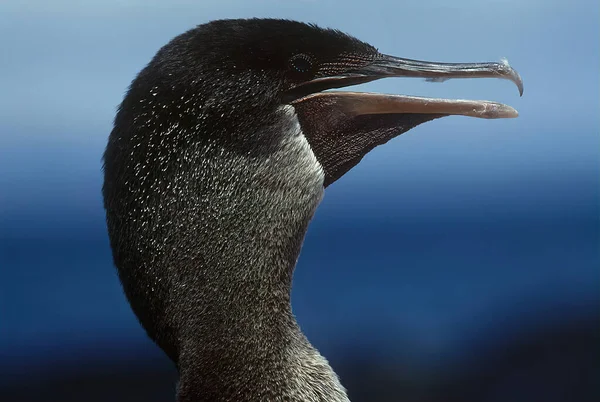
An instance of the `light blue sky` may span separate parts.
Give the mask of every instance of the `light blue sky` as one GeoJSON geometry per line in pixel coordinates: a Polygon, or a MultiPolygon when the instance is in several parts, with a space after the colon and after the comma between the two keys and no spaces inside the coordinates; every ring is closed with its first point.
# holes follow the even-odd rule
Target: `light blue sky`
{"type": "Polygon", "coordinates": [[[32,181],[49,150],[56,150],[65,157],[55,161],[57,169],[71,158],[84,170],[95,171],[117,105],[131,79],[156,51],[173,36],[195,25],[215,18],[262,16],[293,18],[342,29],[377,46],[383,52],[405,57],[444,61],[491,61],[506,57],[525,79],[525,95],[520,99],[515,87],[505,80],[458,80],[441,83],[429,83],[415,79],[388,79],[362,86],[368,90],[429,96],[492,99],[510,104],[520,111],[521,117],[515,120],[487,121],[453,117],[427,124],[369,155],[361,167],[352,172],[350,180],[360,180],[385,166],[396,173],[408,166],[424,175],[437,168],[435,163],[450,164],[445,168],[471,172],[467,175],[451,175],[455,181],[473,175],[511,175],[542,170],[575,170],[597,166],[600,55],[598,43],[598,3],[593,1],[406,1],[208,1],[12,1],[0,3],[0,45],[3,54],[0,63],[0,146],[3,150],[1,182],[14,183],[15,175],[32,181]]]}
{"type": "MultiPolygon", "coordinates": [[[[62,1],[13,1],[0,5],[0,42],[5,52],[1,68],[4,96],[0,97],[0,116],[3,122],[16,124],[28,120],[26,128],[60,128],[59,139],[74,142],[88,140],[79,130],[105,126],[128,83],[160,46],[173,36],[195,25],[215,18],[261,16],[293,18],[339,28],[373,44],[385,52],[406,57],[449,61],[496,60],[506,56],[525,79],[525,98],[518,99],[515,88],[506,82],[491,80],[452,81],[441,84],[432,84],[412,79],[391,79],[368,85],[369,89],[436,96],[490,98],[510,103],[520,110],[526,123],[534,119],[563,123],[565,114],[580,119],[588,117],[598,104],[598,7],[596,2],[494,1],[439,1],[369,2],[367,7],[363,2],[298,1],[172,1],[90,1],[84,2],[62,1]]],[[[485,123],[488,130],[524,126],[524,121],[485,123]]],[[[474,132],[481,123],[460,119],[466,126],[474,124],[474,132]]],[[[32,135],[43,136],[43,130],[33,130],[32,135]]],[[[91,134],[93,139],[104,134],[99,131],[91,134]]]]}

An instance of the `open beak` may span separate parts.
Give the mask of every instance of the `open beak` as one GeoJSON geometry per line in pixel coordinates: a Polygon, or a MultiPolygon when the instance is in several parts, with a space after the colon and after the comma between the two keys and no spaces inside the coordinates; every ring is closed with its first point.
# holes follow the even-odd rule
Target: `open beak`
{"type": "Polygon", "coordinates": [[[304,134],[325,172],[324,186],[331,184],[353,167],[372,149],[409,130],[422,123],[445,116],[458,115],[490,119],[518,117],[518,112],[510,106],[496,102],[477,100],[443,99],[373,93],[331,91],[321,92],[329,89],[345,87],[388,77],[420,77],[435,81],[442,81],[454,78],[500,78],[514,82],[522,96],[523,84],[519,74],[506,63],[441,63],[420,61],[381,55],[372,62],[360,68],[340,75],[317,78],[306,82],[287,93],[287,102],[294,107],[304,134]]]}
{"type": "Polygon", "coordinates": [[[498,78],[510,80],[516,85],[521,96],[523,92],[523,83],[521,77],[507,62],[463,63],[444,63],[413,60],[386,55],[380,55],[377,59],[365,66],[338,76],[320,77],[309,81],[294,89],[290,94],[295,99],[292,104],[304,101],[306,97],[334,97],[357,114],[413,113],[426,114],[459,115],[483,118],[513,118],[518,116],[518,112],[511,107],[500,103],[488,101],[475,101],[416,97],[412,96],[347,92],[319,92],[328,89],[345,87],[388,77],[421,77],[431,81],[443,81],[455,78],[498,78]]]}

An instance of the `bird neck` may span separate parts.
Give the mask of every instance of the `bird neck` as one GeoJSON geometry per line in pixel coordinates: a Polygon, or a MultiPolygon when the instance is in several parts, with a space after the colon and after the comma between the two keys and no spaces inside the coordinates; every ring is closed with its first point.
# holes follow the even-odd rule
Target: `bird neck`
{"type": "Polygon", "coordinates": [[[215,401],[296,401],[349,402],[346,393],[328,362],[308,342],[293,322],[284,323],[285,317],[271,316],[270,320],[265,319],[255,323],[255,328],[249,331],[246,323],[230,325],[237,327],[237,334],[230,334],[218,339],[189,340],[181,351],[178,364],[180,375],[177,396],[178,402],[195,402],[200,400],[215,401]]]}
{"type": "Polygon", "coordinates": [[[180,402],[204,400],[227,401],[287,400],[292,401],[347,401],[346,393],[328,363],[309,343],[300,330],[292,313],[290,295],[293,272],[308,225],[323,194],[323,173],[299,127],[295,116],[288,114],[266,133],[275,139],[275,146],[265,153],[248,156],[220,148],[202,149],[202,158],[191,166],[187,176],[197,178],[196,183],[183,186],[189,192],[182,197],[177,213],[169,218],[169,225],[177,228],[177,241],[173,241],[168,264],[171,273],[165,320],[170,323],[170,337],[178,339],[176,360],[180,375],[178,397],[180,402]]]}
{"type": "MultiPolygon", "coordinates": [[[[292,313],[290,302],[290,286],[292,263],[280,258],[286,247],[296,245],[272,239],[271,247],[263,248],[264,256],[249,249],[233,258],[247,260],[242,268],[251,272],[240,271],[237,277],[221,283],[215,275],[205,282],[204,286],[199,285],[188,295],[190,302],[186,303],[187,324],[179,329],[181,338],[177,363],[180,375],[178,387],[178,402],[195,402],[200,400],[221,401],[257,401],[270,400],[347,402],[347,396],[336,375],[327,362],[303,335],[292,313]],[[271,281],[266,281],[260,272],[274,276],[271,281]],[[202,295],[200,300],[193,295],[202,295]]],[[[283,233],[270,232],[276,238],[283,233]]],[[[232,244],[240,239],[230,239],[232,244]]]]}

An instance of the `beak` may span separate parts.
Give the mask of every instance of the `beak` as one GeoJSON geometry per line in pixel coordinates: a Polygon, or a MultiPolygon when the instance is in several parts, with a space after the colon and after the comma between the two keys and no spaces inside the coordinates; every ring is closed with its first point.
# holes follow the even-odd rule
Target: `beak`
{"type": "Polygon", "coordinates": [[[364,114],[405,113],[456,115],[493,119],[498,118],[513,118],[518,116],[518,112],[510,106],[490,101],[475,101],[430,98],[396,95],[337,92],[319,92],[328,89],[339,88],[368,82],[388,77],[418,77],[437,82],[455,78],[498,78],[512,81],[517,87],[522,97],[523,91],[523,83],[519,74],[507,62],[463,63],[444,63],[413,60],[386,55],[380,55],[377,59],[365,66],[342,75],[316,78],[301,85],[288,93],[292,104],[297,103],[308,97],[335,97],[336,101],[343,98],[344,104],[357,115],[364,114]]]}
{"type": "Polygon", "coordinates": [[[294,107],[304,134],[325,172],[324,187],[330,185],[358,163],[372,149],[425,122],[449,115],[459,115],[490,119],[518,117],[518,112],[511,107],[500,103],[488,101],[426,98],[413,96],[334,91],[320,92],[328,89],[345,87],[388,77],[421,77],[431,81],[443,81],[454,78],[498,78],[510,80],[516,85],[522,96],[523,84],[521,77],[507,62],[495,63],[438,63],[404,59],[386,55],[381,55],[372,62],[360,68],[337,76],[321,77],[306,82],[286,94],[288,102],[294,107]]]}
{"type": "Polygon", "coordinates": [[[523,83],[521,78],[517,72],[505,61],[498,63],[445,63],[421,61],[401,58],[387,55],[381,55],[381,57],[372,63],[354,73],[364,76],[372,76],[377,78],[392,77],[422,77],[432,81],[443,81],[454,78],[498,78],[507,79],[513,82],[517,87],[521,96],[523,93],[523,83]]]}

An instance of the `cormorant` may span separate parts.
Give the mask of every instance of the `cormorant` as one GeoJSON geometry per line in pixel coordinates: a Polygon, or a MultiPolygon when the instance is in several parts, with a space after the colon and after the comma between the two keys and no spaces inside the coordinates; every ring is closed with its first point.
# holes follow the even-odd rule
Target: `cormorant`
{"type": "Polygon", "coordinates": [[[372,46],[339,31],[288,20],[266,19],[215,20],[182,34],[163,47],[133,81],[118,110],[104,156],[104,203],[114,262],[130,305],[148,334],[176,364],[180,376],[177,392],[178,401],[348,401],[346,392],[329,364],[303,335],[293,315],[290,303],[291,278],[309,222],[323,195],[324,189],[358,163],[370,150],[424,122],[452,114],[486,118],[517,117],[515,109],[495,102],[435,99],[367,93],[324,91],[394,76],[423,77],[432,80],[479,77],[512,79],[522,94],[522,80],[507,63],[436,63],[404,59],[382,54],[372,46]]]}

